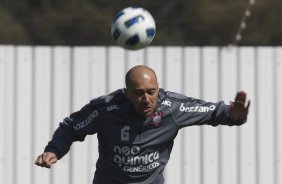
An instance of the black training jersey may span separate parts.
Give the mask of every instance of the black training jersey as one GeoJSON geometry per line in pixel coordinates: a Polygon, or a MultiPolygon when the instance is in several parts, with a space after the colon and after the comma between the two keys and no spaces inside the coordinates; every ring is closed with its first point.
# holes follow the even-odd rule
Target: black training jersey
{"type": "Polygon", "coordinates": [[[73,141],[83,141],[86,135],[97,134],[99,145],[99,157],[96,166],[96,170],[93,182],[95,184],[164,184],[163,170],[169,159],[173,145],[173,141],[177,134],[179,129],[188,126],[205,124],[215,126],[220,124],[229,125],[239,125],[244,122],[233,122],[228,119],[229,106],[222,102],[212,103],[189,97],[177,93],[166,91],[160,89],[158,98],[157,107],[154,113],[148,117],[143,117],[135,112],[129,100],[125,96],[122,90],[118,90],[108,95],[97,98],[93,100],[79,111],[72,114],[61,123],[55,132],[52,139],[45,148],[45,152],[49,151],[56,153],[59,159],[63,157],[69,150],[73,141]]]}

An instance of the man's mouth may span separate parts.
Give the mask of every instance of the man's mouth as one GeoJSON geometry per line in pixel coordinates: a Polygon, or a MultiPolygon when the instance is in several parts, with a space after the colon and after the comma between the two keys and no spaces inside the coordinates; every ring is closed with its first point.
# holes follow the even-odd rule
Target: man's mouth
{"type": "Polygon", "coordinates": [[[151,107],[145,107],[143,110],[144,113],[147,113],[151,111],[151,107]]]}

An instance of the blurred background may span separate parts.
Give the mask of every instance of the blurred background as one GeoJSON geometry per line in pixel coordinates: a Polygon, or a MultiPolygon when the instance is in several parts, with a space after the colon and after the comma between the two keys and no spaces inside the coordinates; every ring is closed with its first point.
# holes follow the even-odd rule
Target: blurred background
{"type": "Polygon", "coordinates": [[[0,0],[0,44],[49,45],[113,45],[114,43],[110,36],[110,28],[112,19],[117,12],[128,6],[140,6],[145,8],[152,14],[156,21],[157,27],[157,33],[152,45],[169,45],[202,46],[213,45],[222,46],[233,44],[240,27],[245,30],[237,37],[239,42],[235,45],[253,46],[264,45],[282,45],[282,11],[282,1],[276,0],[235,0],[173,0],[161,0],[123,1],[97,0],[24,0],[18,1],[0,0]]]}

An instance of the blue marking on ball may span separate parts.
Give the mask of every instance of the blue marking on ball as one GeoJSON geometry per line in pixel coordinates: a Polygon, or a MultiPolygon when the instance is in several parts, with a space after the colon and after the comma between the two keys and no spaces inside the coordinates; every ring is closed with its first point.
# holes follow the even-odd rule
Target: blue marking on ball
{"type": "Polygon", "coordinates": [[[119,29],[115,29],[113,33],[113,37],[115,41],[118,39],[121,33],[119,29]]]}
{"type": "Polygon", "coordinates": [[[148,29],[146,30],[147,36],[148,37],[154,37],[155,33],[155,29],[151,28],[152,29],[148,29]]]}
{"type": "Polygon", "coordinates": [[[120,11],[115,17],[113,20],[113,23],[117,21],[117,19],[121,17],[123,14],[124,16],[124,12],[122,11],[120,11]]]}
{"type": "Polygon", "coordinates": [[[137,42],[138,44],[140,40],[138,35],[135,35],[131,37],[126,41],[125,45],[126,44],[127,45],[131,45],[132,46],[137,44],[137,42]]]}
{"type": "Polygon", "coordinates": [[[124,23],[127,28],[128,28],[135,24],[144,20],[144,17],[141,15],[137,15],[139,16],[136,16],[128,20],[124,23]]]}

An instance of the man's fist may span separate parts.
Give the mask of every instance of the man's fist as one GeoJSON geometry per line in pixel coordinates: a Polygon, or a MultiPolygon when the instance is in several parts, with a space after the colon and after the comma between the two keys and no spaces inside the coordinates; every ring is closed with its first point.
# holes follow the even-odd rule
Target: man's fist
{"type": "Polygon", "coordinates": [[[39,166],[49,168],[55,163],[56,163],[58,159],[57,158],[56,154],[55,154],[51,152],[46,152],[38,156],[35,162],[36,165],[39,166]]]}

